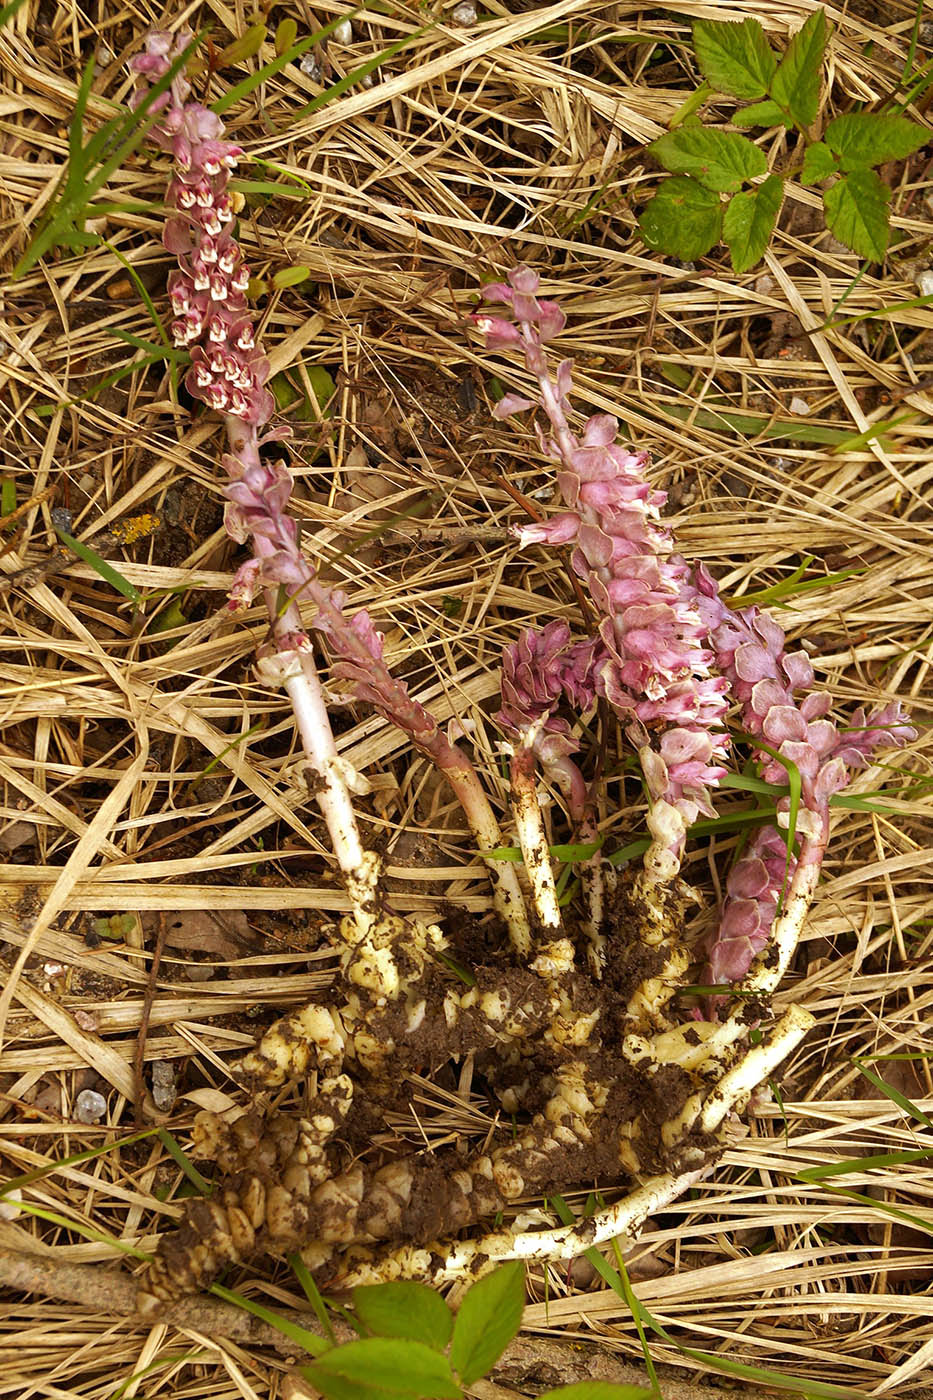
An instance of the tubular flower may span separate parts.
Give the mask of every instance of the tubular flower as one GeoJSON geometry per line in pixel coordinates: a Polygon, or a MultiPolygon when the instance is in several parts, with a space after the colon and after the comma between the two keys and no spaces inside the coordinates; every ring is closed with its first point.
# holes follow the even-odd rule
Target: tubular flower
{"type": "MultiPolygon", "coordinates": [[[[215,410],[260,427],[273,414],[274,398],[265,386],[270,366],[256,346],[245,294],[250,275],[232,231],[234,213],[228,185],[242,148],[224,139],[221,117],[190,99],[190,85],[181,73],[155,105],[160,115],[152,130],[153,139],[173,156],[175,169],[165,200],[175,214],[165,225],[163,245],[179,259],[179,269],[170,278],[169,291],[173,313],[172,334],[176,348],[191,350],[191,366],[184,381],[191,395],[215,410]]],[[[130,67],[142,81],[138,95],[164,75],[193,37],[186,31],[174,36],[155,31],[148,36],[146,52],[131,60],[130,67]]]]}
{"type": "MultiPolygon", "coordinates": [[[[721,924],[709,947],[711,977],[715,982],[739,980],[767,940],[781,891],[800,866],[820,864],[829,834],[829,799],[848,784],[852,771],[868,766],[875,748],[901,746],[917,737],[898,702],[890,703],[866,718],[863,708],[856,711],[850,724],[841,730],[829,716],[830,696],[812,689],[815,676],[805,651],[787,652],[784,629],[754,606],[735,612],[722,603],[715,580],[701,564],[696,571],[698,605],[706,621],[717,664],[741,707],[741,723],[746,732],[766,745],[758,753],[764,780],[784,786],[790,764],[800,774],[801,794],[793,828],[801,840],[799,855],[788,858],[785,840],[773,826],[759,832],[729,877],[721,924]]],[[[778,824],[789,826],[789,798],[778,802],[778,824]]]]}
{"type": "Polygon", "coordinates": [[[543,449],[558,465],[557,482],[568,510],[543,523],[528,524],[515,531],[521,543],[574,544],[571,567],[586,584],[600,615],[598,656],[594,662],[595,685],[627,726],[629,735],[638,748],[651,801],[648,822],[654,839],[645,864],[655,880],[671,879],[678,871],[687,829],[700,812],[712,815],[708,789],[723,778],[728,741],[722,725],[727,707],[725,678],[709,674],[713,657],[687,564],[675,553],[671,530],[659,516],[667,495],[651,487],[644,474],[646,454],[630,452],[616,443],[619,422],[609,415],[592,415],[579,438],[571,431],[567,416],[572,381],[570,360],[563,361],[552,380],[543,347],[564,327],[564,315],[553,302],[537,300],[538,276],[523,266],[483,291],[487,300],[508,304],[513,321],[483,314],[472,318],[492,349],[519,347],[540,388],[537,402],[507,395],[497,406],[497,417],[537,405],[546,413],[552,431],[539,433],[543,449]],[[663,730],[660,744],[649,731],[663,730]]]}

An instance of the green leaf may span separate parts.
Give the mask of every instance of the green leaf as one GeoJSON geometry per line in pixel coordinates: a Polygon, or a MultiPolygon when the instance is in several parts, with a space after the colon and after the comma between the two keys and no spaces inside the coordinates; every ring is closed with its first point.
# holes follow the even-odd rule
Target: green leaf
{"type": "Polygon", "coordinates": [[[828,145],[821,141],[810,144],[806,150],[800,177],[801,183],[805,185],[817,185],[838,171],[837,161],[828,145]]]}
{"type": "Polygon", "coordinates": [[[653,1400],[657,1393],[637,1387],[603,1382],[585,1381],[551,1390],[539,1396],[539,1400],[653,1400]]]}
{"type": "Polygon", "coordinates": [[[297,37],[297,22],[291,18],[286,18],[279,23],[275,31],[274,44],[276,55],[281,56],[294,45],[297,37]]]}
{"type": "Polygon", "coordinates": [[[449,1308],[439,1294],[426,1285],[412,1281],[397,1281],[370,1287],[360,1287],[353,1290],[352,1301],[356,1314],[369,1331],[378,1336],[402,1338],[418,1341],[441,1352],[450,1340],[453,1328],[453,1318],[449,1308]]]}
{"type": "Polygon", "coordinates": [[[491,1369],[508,1343],[519,1331],[525,1301],[524,1264],[520,1261],[509,1261],[473,1284],[463,1299],[456,1317],[450,1355],[451,1364],[464,1385],[469,1385],[483,1376],[491,1369]]]}
{"type": "Polygon", "coordinates": [[[722,223],[722,207],[717,195],[689,177],[677,176],[664,182],[658,192],[645,208],[639,221],[639,229],[646,245],[650,248],[687,261],[700,257],[721,241],[722,223]]]}
{"type": "Polygon", "coordinates": [[[822,77],[822,62],[828,34],[825,12],[820,8],[814,12],[791,40],[770,84],[770,96],[802,128],[809,127],[817,118],[822,77]]]}
{"type": "Polygon", "coordinates": [[[233,66],[241,63],[257,54],[266,38],[267,28],[264,23],[256,23],[251,26],[240,36],[225,47],[219,56],[218,63],[220,67],[233,66]]]}
{"type": "Polygon", "coordinates": [[[766,156],[750,140],[736,133],[728,133],[699,126],[690,126],[667,133],[650,144],[647,149],[662,166],[673,173],[691,175],[710,191],[731,192],[738,190],[743,182],[764,174],[767,169],[766,156]]]}
{"type": "Polygon", "coordinates": [[[742,274],[761,259],[771,237],[782,201],[783,181],[777,174],[771,174],[758,188],[736,194],[726,208],[723,218],[723,240],[729,248],[733,270],[742,274]]]}
{"type": "Polygon", "coordinates": [[[290,267],[281,269],[272,276],[272,285],[278,289],[282,289],[298,285],[308,279],[311,270],[306,266],[300,265],[295,265],[290,267]]]}
{"type": "Polygon", "coordinates": [[[733,118],[734,125],[745,127],[772,127],[776,125],[788,125],[788,120],[785,114],[779,106],[771,98],[752,104],[736,113],[733,118]]]}
{"type": "Polygon", "coordinates": [[[395,1338],[373,1337],[351,1342],[328,1351],[300,1370],[328,1400],[450,1400],[461,1400],[462,1392],[454,1380],[446,1357],[420,1342],[395,1338]]]}
{"type": "Polygon", "coordinates": [[[904,117],[861,112],[848,114],[833,119],[826,128],[825,140],[830,149],[837,154],[844,170],[875,166],[890,160],[903,159],[920,149],[930,138],[930,131],[904,117]]]}
{"type": "Polygon", "coordinates": [[[749,18],[739,23],[710,20],[696,20],[693,25],[693,41],[699,67],[715,90],[746,100],[760,97],[765,94],[776,67],[776,58],[768,43],[761,25],[757,19],[749,18]]]}
{"type": "Polygon", "coordinates": [[[874,171],[867,169],[858,169],[850,172],[825,191],[823,199],[827,225],[837,239],[862,257],[875,263],[884,260],[889,235],[888,203],[891,191],[874,171]]]}

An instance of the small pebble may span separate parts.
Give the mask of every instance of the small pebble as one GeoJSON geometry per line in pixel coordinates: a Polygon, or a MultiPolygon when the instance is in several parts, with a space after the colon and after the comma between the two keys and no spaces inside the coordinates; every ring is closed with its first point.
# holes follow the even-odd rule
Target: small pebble
{"type": "Polygon", "coordinates": [[[165,1060],[155,1060],[152,1065],[152,1098],[157,1108],[162,1112],[169,1112],[173,1107],[177,1094],[175,1071],[172,1062],[165,1060]]]}
{"type": "Polygon", "coordinates": [[[78,1009],[73,1012],[76,1024],[84,1030],[91,1032],[96,1032],[98,1028],[98,1021],[95,1015],[82,1009],[78,1009]]]}
{"type": "Polygon", "coordinates": [[[760,295],[768,295],[775,289],[775,283],[772,277],[768,274],[762,274],[755,280],[754,287],[755,292],[760,295]]]}
{"type": "Polygon", "coordinates": [[[74,1108],[74,1117],[75,1121],[86,1124],[91,1124],[99,1121],[105,1116],[107,1109],[106,1101],[101,1094],[93,1090],[83,1090],[76,1098],[74,1108]]]}
{"type": "Polygon", "coordinates": [[[333,31],[333,37],[336,43],[345,46],[353,43],[353,29],[351,21],[345,18],[338,23],[333,31]]]}
{"type": "Polygon", "coordinates": [[[810,405],[805,399],[799,396],[795,396],[791,401],[789,406],[790,412],[796,416],[807,416],[810,412],[810,405]]]}
{"type": "Polygon", "coordinates": [[[926,296],[933,295],[933,269],[930,269],[920,274],[917,280],[917,286],[922,296],[926,296]]]}
{"type": "Polygon", "coordinates": [[[322,72],[320,62],[313,52],[303,54],[299,62],[300,70],[312,81],[316,82],[320,80],[322,72]]]}
{"type": "Polygon", "coordinates": [[[477,9],[472,0],[461,0],[453,9],[450,16],[451,22],[459,27],[468,28],[474,26],[477,20],[477,9]]]}
{"type": "Polygon", "coordinates": [[[19,1207],[16,1203],[22,1201],[22,1191],[18,1188],[13,1188],[0,1199],[0,1220],[7,1221],[15,1220],[20,1213],[19,1207]]]}

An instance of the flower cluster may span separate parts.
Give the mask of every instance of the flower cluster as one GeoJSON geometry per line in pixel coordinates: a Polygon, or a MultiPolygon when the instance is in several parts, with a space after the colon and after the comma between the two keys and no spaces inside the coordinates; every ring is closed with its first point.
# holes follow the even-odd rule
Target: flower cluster
{"type": "Polygon", "coordinates": [[[702,565],[695,570],[698,596],[720,673],[726,678],[741,709],[741,722],[746,731],[765,745],[759,753],[764,780],[784,785],[789,764],[795,767],[801,778],[801,808],[795,827],[804,838],[821,839],[828,823],[829,798],[848,784],[851,769],[864,768],[876,747],[897,747],[917,737],[897,701],[868,717],[860,709],[843,733],[829,715],[831,697],[813,689],[813,668],[805,651],[787,652],[784,629],[754,606],[736,613],[722,602],[715,581],[702,565]]]}
{"type": "MultiPolygon", "coordinates": [[[[191,366],[184,381],[191,395],[214,409],[249,424],[263,425],[273,413],[274,399],[265,384],[269,374],[269,363],[256,347],[253,325],[244,296],[251,275],[233,233],[234,208],[227,184],[242,149],[224,138],[221,117],[190,99],[190,86],[183,74],[176,77],[169,90],[153,104],[159,115],[152,136],[173,155],[175,171],[165,199],[176,215],[165,224],[163,245],[179,259],[179,269],[170,276],[169,291],[173,313],[172,334],[176,348],[191,350],[191,366]]],[[[174,36],[156,30],[148,35],[146,51],[130,61],[132,70],[143,80],[142,88],[164,76],[192,39],[187,31],[174,36]]]]}
{"type": "MultiPolygon", "coordinates": [[[[701,564],[696,571],[699,606],[707,624],[717,663],[741,709],[740,722],[747,733],[767,746],[757,753],[764,780],[784,786],[791,764],[801,778],[800,805],[794,820],[795,835],[801,838],[800,864],[819,864],[829,835],[829,799],[848,784],[852,772],[867,765],[875,748],[901,746],[917,737],[897,701],[868,716],[860,708],[843,731],[829,716],[830,696],[813,689],[813,668],[805,651],[787,652],[784,630],[755,606],[736,612],[722,603],[715,580],[701,564]]],[[[759,830],[729,876],[721,923],[709,946],[709,971],[713,982],[733,982],[742,977],[767,941],[781,894],[797,868],[798,858],[788,852],[785,838],[771,825],[759,830]]],[[[789,825],[789,797],[778,802],[778,823],[789,825]]]]}
{"type": "Polygon", "coordinates": [[[727,681],[710,673],[713,654],[688,567],[674,549],[671,531],[659,514],[667,495],[653,488],[645,477],[646,453],[632,453],[617,444],[618,422],[609,415],[592,415],[579,438],[570,429],[567,414],[572,381],[570,360],[562,362],[552,380],[543,346],[564,328],[564,315],[555,303],[537,298],[538,276],[523,266],[484,290],[486,300],[508,304],[513,320],[483,314],[473,318],[490,349],[521,348],[540,389],[537,401],[509,394],[496,406],[499,418],[536,405],[546,413],[551,431],[539,433],[543,451],[558,464],[557,483],[568,509],[545,523],[527,525],[516,531],[521,543],[574,544],[571,566],[585,583],[601,617],[593,668],[596,689],[621,717],[638,749],[651,801],[648,822],[655,841],[645,862],[659,880],[671,878],[678,869],[687,829],[700,812],[712,815],[708,789],[723,777],[728,741],[724,728],[727,681]],[[663,730],[657,745],[648,731],[663,730]]]}

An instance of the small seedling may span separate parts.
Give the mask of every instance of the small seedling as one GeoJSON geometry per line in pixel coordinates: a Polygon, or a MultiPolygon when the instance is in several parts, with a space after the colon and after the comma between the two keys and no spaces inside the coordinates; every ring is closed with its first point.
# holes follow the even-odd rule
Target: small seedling
{"type": "MultiPolygon", "coordinates": [[[[517,1261],[505,1264],[471,1286],[454,1315],[437,1292],[418,1282],[402,1281],[354,1289],[349,1320],[360,1333],[359,1339],[321,1351],[313,1361],[299,1368],[326,1400],[350,1400],[351,1396],[373,1400],[457,1400],[492,1369],[520,1327],[525,1296],[524,1265],[517,1261]]],[[[590,1382],[548,1391],[543,1400],[559,1396],[563,1400],[653,1400],[655,1392],[632,1386],[590,1382]]]]}
{"type": "Polygon", "coordinates": [[[829,34],[824,10],[814,11],[780,58],[772,49],[757,18],[739,22],[695,20],[692,45],[705,82],[680,110],[680,124],[648,146],[649,153],[674,177],[663,182],[642,213],[639,228],[648,247],[688,261],[704,255],[721,242],[728,247],[734,272],[743,273],[760,261],[771,239],[783,201],[785,179],[795,179],[804,186],[821,186],[826,223],[837,240],[873,263],[884,259],[890,235],[889,204],[892,193],[875,169],[890,160],[904,159],[924,145],[930,136],[926,128],[900,115],[852,112],[831,119],[818,140],[823,61],[829,34]],[[723,93],[749,103],[732,118],[735,126],[797,129],[807,144],[801,165],[785,174],[770,169],[764,151],[741,133],[703,126],[693,112],[709,92],[723,93]]]}

